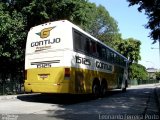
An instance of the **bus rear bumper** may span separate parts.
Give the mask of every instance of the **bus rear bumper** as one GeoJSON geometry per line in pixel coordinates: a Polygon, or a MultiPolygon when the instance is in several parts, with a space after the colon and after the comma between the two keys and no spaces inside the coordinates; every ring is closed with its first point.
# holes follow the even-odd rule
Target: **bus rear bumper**
{"type": "Polygon", "coordinates": [[[68,83],[55,84],[51,84],[50,82],[50,84],[44,83],[26,83],[24,84],[25,92],[28,93],[63,93],[61,94],[66,93],[73,93],[72,89],[71,88],[72,85],[68,83]]]}

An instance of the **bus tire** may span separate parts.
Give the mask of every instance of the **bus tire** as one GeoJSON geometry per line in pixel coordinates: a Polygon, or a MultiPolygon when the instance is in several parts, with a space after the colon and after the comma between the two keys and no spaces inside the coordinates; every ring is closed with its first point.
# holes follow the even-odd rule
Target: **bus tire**
{"type": "Polygon", "coordinates": [[[129,82],[125,81],[125,86],[126,87],[122,88],[122,92],[126,92],[127,91],[128,83],[129,82]]]}
{"type": "Polygon", "coordinates": [[[126,92],[126,87],[124,88],[122,88],[122,92],[126,92]]]}
{"type": "Polygon", "coordinates": [[[100,84],[96,82],[97,83],[93,83],[92,88],[92,92],[93,98],[98,98],[100,95],[100,84]]]}
{"type": "Polygon", "coordinates": [[[106,82],[102,82],[100,90],[101,89],[100,93],[101,91],[101,97],[105,97],[107,94],[107,87],[108,87],[106,82]]]}

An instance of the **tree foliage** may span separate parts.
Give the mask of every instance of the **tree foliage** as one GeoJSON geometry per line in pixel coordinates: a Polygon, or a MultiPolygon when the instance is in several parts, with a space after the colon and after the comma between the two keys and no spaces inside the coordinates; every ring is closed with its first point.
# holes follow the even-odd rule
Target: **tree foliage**
{"type": "Polygon", "coordinates": [[[160,72],[156,72],[155,75],[156,75],[156,79],[159,80],[160,80],[160,72]]]}
{"type": "Polygon", "coordinates": [[[145,67],[139,64],[135,63],[133,63],[130,67],[130,71],[131,69],[130,74],[130,78],[133,79],[142,80],[146,80],[148,78],[148,74],[145,67]]]}
{"type": "Polygon", "coordinates": [[[130,3],[129,6],[138,5],[139,5],[138,10],[138,11],[142,12],[140,11],[144,10],[146,15],[147,15],[149,20],[148,21],[148,22],[145,27],[151,29],[150,37],[154,40],[155,43],[158,40],[160,40],[160,13],[159,15],[160,11],[160,0],[126,0],[130,3]]]}
{"type": "MultiPolygon", "coordinates": [[[[93,11],[89,12],[91,13],[91,18],[88,19],[91,21],[90,26],[86,29],[88,29],[87,31],[92,35],[97,38],[100,38],[100,36],[104,36],[110,34],[118,33],[118,27],[117,22],[113,19],[115,18],[112,18],[107,10],[101,5],[97,6],[99,7],[94,6],[95,12],[91,12],[93,11]]],[[[104,40],[102,37],[101,40],[104,40]]]]}
{"type": "Polygon", "coordinates": [[[17,78],[16,74],[17,75],[21,74],[24,68],[24,60],[25,46],[27,34],[30,28],[39,24],[52,21],[66,19],[74,23],[95,37],[96,37],[111,47],[112,47],[134,62],[140,59],[139,52],[139,48],[140,44],[137,40],[131,39],[127,40],[123,40],[118,30],[118,25],[116,21],[110,15],[106,9],[101,5],[97,6],[93,3],[91,3],[86,0],[45,0],[47,1],[41,0],[1,0],[0,3],[0,59],[1,61],[0,80],[5,79],[8,74],[11,74],[11,76],[17,78]]]}
{"type": "Polygon", "coordinates": [[[8,11],[8,8],[6,4],[0,3],[0,41],[0,67],[1,65],[0,74],[1,78],[4,79],[8,74],[12,74],[12,76],[19,73],[23,68],[24,64],[24,52],[26,33],[24,29],[25,22],[24,21],[22,14],[14,10],[11,12],[8,11]]]}
{"type": "Polygon", "coordinates": [[[116,46],[115,46],[117,50],[118,51],[123,55],[128,58],[131,63],[135,62],[138,63],[138,59],[139,60],[141,59],[140,52],[140,48],[141,42],[138,40],[131,38],[129,38],[124,40],[118,41],[116,41],[116,46]]]}

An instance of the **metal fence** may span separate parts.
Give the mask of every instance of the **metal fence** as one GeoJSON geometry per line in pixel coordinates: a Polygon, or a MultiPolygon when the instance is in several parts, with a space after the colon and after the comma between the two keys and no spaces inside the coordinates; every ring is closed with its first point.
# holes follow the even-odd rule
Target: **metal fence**
{"type": "Polygon", "coordinates": [[[144,80],[137,80],[133,79],[135,80],[130,80],[130,85],[135,85],[148,84],[154,84],[159,83],[159,80],[154,79],[144,80]]]}
{"type": "Polygon", "coordinates": [[[1,84],[0,85],[0,95],[6,95],[17,94],[24,93],[24,88],[22,83],[12,82],[7,82],[9,83],[1,84]]]}

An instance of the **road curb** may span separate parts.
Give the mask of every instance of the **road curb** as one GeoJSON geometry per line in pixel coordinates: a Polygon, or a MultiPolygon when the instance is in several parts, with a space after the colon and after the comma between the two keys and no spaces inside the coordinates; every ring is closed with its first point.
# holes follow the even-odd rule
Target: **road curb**
{"type": "Polygon", "coordinates": [[[30,94],[24,94],[10,95],[4,95],[0,96],[0,100],[11,100],[18,99],[20,97],[27,97],[27,98],[31,97],[35,95],[39,95],[39,93],[32,93],[30,94]]]}
{"type": "Polygon", "coordinates": [[[160,87],[156,87],[155,90],[154,94],[155,92],[155,97],[158,109],[159,113],[159,117],[160,115],[160,87]]]}
{"type": "Polygon", "coordinates": [[[13,99],[17,99],[17,96],[19,95],[2,95],[1,97],[0,95],[0,100],[8,100],[13,99]]]}

